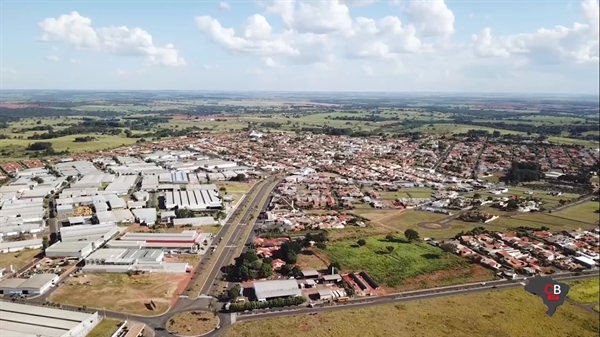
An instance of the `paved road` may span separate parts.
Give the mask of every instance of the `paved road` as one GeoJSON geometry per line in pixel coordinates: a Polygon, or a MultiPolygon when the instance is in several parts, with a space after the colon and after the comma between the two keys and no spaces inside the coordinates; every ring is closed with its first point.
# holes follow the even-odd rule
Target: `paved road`
{"type": "MultiPolygon", "coordinates": [[[[403,293],[380,297],[367,298],[354,300],[330,306],[326,306],[310,308],[290,309],[286,310],[282,309],[276,309],[271,312],[263,313],[238,315],[236,321],[246,321],[302,314],[352,309],[359,307],[364,307],[394,303],[398,303],[447,296],[453,296],[481,292],[522,287],[520,281],[513,282],[505,280],[486,282],[485,285],[480,284],[462,285],[451,287],[437,288],[403,293]]],[[[593,273],[584,275],[574,275],[574,273],[567,273],[563,275],[557,275],[552,278],[556,280],[567,281],[598,277],[598,270],[593,273]]]]}
{"type": "Polygon", "coordinates": [[[242,235],[252,219],[251,216],[260,205],[263,196],[270,194],[273,181],[275,180],[270,179],[261,186],[257,195],[244,210],[242,218],[234,229],[234,231],[226,243],[223,251],[219,256],[215,264],[210,272],[207,280],[200,291],[200,295],[209,295],[212,289],[219,281],[222,268],[227,265],[232,258],[235,251],[239,244],[243,244],[242,239],[242,235]]]}

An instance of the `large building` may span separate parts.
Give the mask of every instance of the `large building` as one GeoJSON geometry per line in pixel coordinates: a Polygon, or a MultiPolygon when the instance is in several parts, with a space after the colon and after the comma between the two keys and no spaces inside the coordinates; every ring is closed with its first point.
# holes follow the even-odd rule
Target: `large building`
{"type": "Polygon", "coordinates": [[[175,263],[163,262],[165,253],[159,249],[138,249],[116,248],[108,248],[106,249],[99,249],[85,259],[86,265],[82,268],[86,272],[97,272],[106,273],[110,272],[121,273],[131,271],[159,272],[184,273],[189,271],[190,267],[188,263],[175,263]]]}
{"type": "Polygon", "coordinates": [[[19,295],[34,295],[32,296],[40,295],[44,293],[53,286],[55,285],[59,278],[59,276],[55,274],[33,274],[29,279],[19,278],[11,278],[0,281],[0,294],[5,295],[10,295],[14,294],[19,295]]]}
{"type": "Polygon", "coordinates": [[[254,282],[253,286],[255,294],[257,300],[262,302],[277,298],[294,297],[298,297],[302,295],[302,293],[296,280],[272,280],[270,281],[266,281],[254,282]]]}
{"type": "Polygon", "coordinates": [[[199,233],[195,231],[183,231],[180,233],[134,233],[130,232],[126,233],[118,240],[112,240],[107,242],[106,246],[110,248],[151,249],[176,250],[195,251],[202,245],[207,244],[210,239],[210,234],[206,233],[199,233]]]}
{"type": "Polygon", "coordinates": [[[0,336],[7,337],[84,337],[97,325],[100,320],[97,312],[91,313],[71,311],[39,306],[35,306],[8,302],[3,302],[0,306],[0,336]]]}
{"type": "Polygon", "coordinates": [[[212,184],[207,184],[205,185],[187,185],[186,190],[174,190],[165,193],[165,207],[168,209],[181,208],[185,208],[193,210],[222,209],[222,201],[219,195],[216,185],[212,184]]]}
{"type": "Polygon", "coordinates": [[[60,228],[60,235],[61,241],[54,244],[46,249],[46,256],[51,257],[69,257],[81,259],[87,256],[119,232],[118,226],[112,224],[100,225],[80,225],[60,228]]]}

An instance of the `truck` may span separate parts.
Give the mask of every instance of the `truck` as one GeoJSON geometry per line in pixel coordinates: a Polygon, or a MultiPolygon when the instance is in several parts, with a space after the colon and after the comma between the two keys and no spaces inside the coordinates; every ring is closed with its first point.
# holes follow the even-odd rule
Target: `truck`
{"type": "Polygon", "coordinates": [[[349,300],[349,297],[345,296],[341,296],[343,297],[339,297],[335,300],[338,302],[344,302],[349,300]]]}

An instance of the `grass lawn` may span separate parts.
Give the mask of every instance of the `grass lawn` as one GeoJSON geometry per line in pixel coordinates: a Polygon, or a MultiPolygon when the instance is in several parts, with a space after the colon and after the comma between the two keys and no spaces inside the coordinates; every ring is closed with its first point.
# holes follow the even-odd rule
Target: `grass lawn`
{"type": "Polygon", "coordinates": [[[40,253],[41,251],[37,249],[27,249],[18,252],[4,253],[0,254],[0,268],[7,268],[9,271],[11,264],[16,271],[33,261],[34,257],[40,253]]]}
{"type": "MultiPolygon", "coordinates": [[[[390,288],[397,289],[405,289],[404,284],[406,280],[433,275],[437,272],[453,270],[458,271],[466,269],[472,265],[466,260],[453,255],[444,254],[439,248],[431,246],[423,242],[413,243],[390,242],[381,237],[370,237],[365,239],[367,244],[360,248],[355,241],[344,241],[330,243],[325,251],[330,261],[339,263],[344,271],[366,271],[377,281],[390,288]],[[387,246],[394,247],[393,251],[389,254],[387,246]]],[[[455,277],[464,276],[453,273],[436,278],[434,285],[451,285],[455,277]]],[[[409,288],[423,288],[432,286],[424,279],[417,282],[422,284],[413,285],[409,288]]]]}
{"type": "Polygon", "coordinates": [[[406,337],[544,337],[552,336],[557,337],[596,337],[598,333],[598,317],[576,306],[566,303],[558,309],[554,316],[548,317],[545,313],[546,309],[541,300],[521,289],[517,289],[439,298],[363,308],[321,313],[314,315],[302,315],[243,322],[234,325],[225,333],[223,337],[280,337],[285,330],[285,337],[337,337],[342,336],[379,337],[383,336],[406,337]]]}
{"type": "Polygon", "coordinates": [[[176,335],[183,336],[198,336],[210,332],[218,325],[219,321],[217,317],[211,313],[200,311],[193,311],[189,312],[185,312],[177,315],[169,320],[167,329],[176,335]]]}
{"type": "Polygon", "coordinates": [[[123,322],[114,319],[104,318],[86,337],[110,337],[116,332],[119,327],[123,322]]]}
{"type": "Polygon", "coordinates": [[[600,313],[600,305],[595,305],[597,306],[594,306],[593,310],[600,313]]]}
{"type": "Polygon", "coordinates": [[[92,308],[123,312],[140,315],[151,316],[165,312],[170,306],[171,301],[176,294],[180,283],[188,276],[184,274],[169,274],[155,273],[131,276],[124,274],[88,274],[84,277],[71,278],[51,295],[49,301],[77,306],[85,306],[92,308]],[[154,310],[149,309],[149,304],[151,300],[155,302],[156,306],[154,310]]]}
{"type": "Polygon", "coordinates": [[[402,188],[397,191],[393,192],[379,192],[381,200],[382,199],[392,200],[398,198],[431,198],[432,189],[423,187],[416,187],[414,188],[402,188]]]}
{"type": "Polygon", "coordinates": [[[569,282],[571,288],[567,296],[570,299],[577,302],[585,304],[588,303],[596,303],[599,301],[600,287],[600,283],[598,278],[589,278],[591,279],[580,280],[569,282]]]}
{"type": "Polygon", "coordinates": [[[419,232],[421,237],[450,238],[460,231],[453,228],[447,229],[429,229],[416,225],[422,222],[430,222],[434,223],[448,216],[447,215],[436,213],[414,210],[406,210],[400,211],[376,210],[371,208],[367,210],[354,210],[353,212],[366,218],[372,221],[373,226],[382,225],[390,232],[397,232],[402,233],[407,229],[413,229],[419,232]]]}
{"type": "Polygon", "coordinates": [[[596,213],[600,207],[600,203],[596,201],[590,201],[585,203],[568,208],[564,210],[552,213],[553,216],[570,219],[577,219],[575,220],[591,223],[595,223],[598,221],[600,214],[596,213]]]}
{"type": "Polygon", "coordinates": [[[209,226],[202,226],[196,230],[199,232],[215,234],[223,227],[219,225],[211,225],[209,226]]]}
{"type": "Polygon", "coordinates": [[[225,187],[225,191],[221,191],[219,192],[221,196],[228,196],[226,195],[232,196],[234,200],[232,204],[236,204],[241,198],[245,194],[253,187],[253,183],[241,182],[232,182],[228,181],[226,182],[222,182],[218,181],[213,183],[220,189],[225,187]]]}

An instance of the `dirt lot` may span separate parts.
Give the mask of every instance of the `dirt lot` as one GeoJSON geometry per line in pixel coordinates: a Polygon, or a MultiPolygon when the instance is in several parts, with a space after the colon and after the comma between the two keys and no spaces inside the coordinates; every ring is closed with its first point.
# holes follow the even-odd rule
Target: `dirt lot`
{"type": "Polygon", "coordinates": [[[52,294],[49,300],[53,302],[93,308],[124,312],[133,314],[151,316],[165,312],[169,307],[172,300],[176,294],[180,283],[188,278],[188,274],[168,274],[156,273],[131,276],[124,274],[89,274],[70,279],[52,294]],[[149,304],[152,300],[157,307],[152,310],[149,304]]]}
{"type": "Polygon", "coordinates": [[[454,337],[458,336],[471,337],[545,337],[549,336],[558,337],[576,336],[581,337],[596,337],[599,331],[597,316],[573,305],[566,303],[558,309],[555,315],[551,317],[545,315],[546,308],[540,299],[520,289],[447,297],[353,310],[352,309],[311,315],[303,315],[269,319],[236,324],[225,333],[223,337],[248,337],[261,336],[270,337],[281,336],[281,332],[285,331],[285,337],[374,337],[383,336],[406,337],[454,337]]]}
{"type": "Polygon", "coordinates": [[[327,264],[321,259],[309,251],[305,254],[304,252],[297,256],[297,265],[303,270],[310,269],[314,269],[320,271],[327,269],[327,264]]]}
{"type": "Polygon", "coordinates": [[[213,313],[200,311],[193,311],[179,314],[171,319],[168,324],[168,330],[173,333],[180,336],[198,336],[212,331],[218,324],[218,318],[213,313]]]}
{"type": "Polygon", "coordinates": [[[7,253],[0,254],[0,268],[6,268],[10,269],[11,264],[15,270],[17,270],[25,266],[29,263],[32,262],[35,256],[41,252],[37,249],[28,249],[19,252],[7,253]]]}

